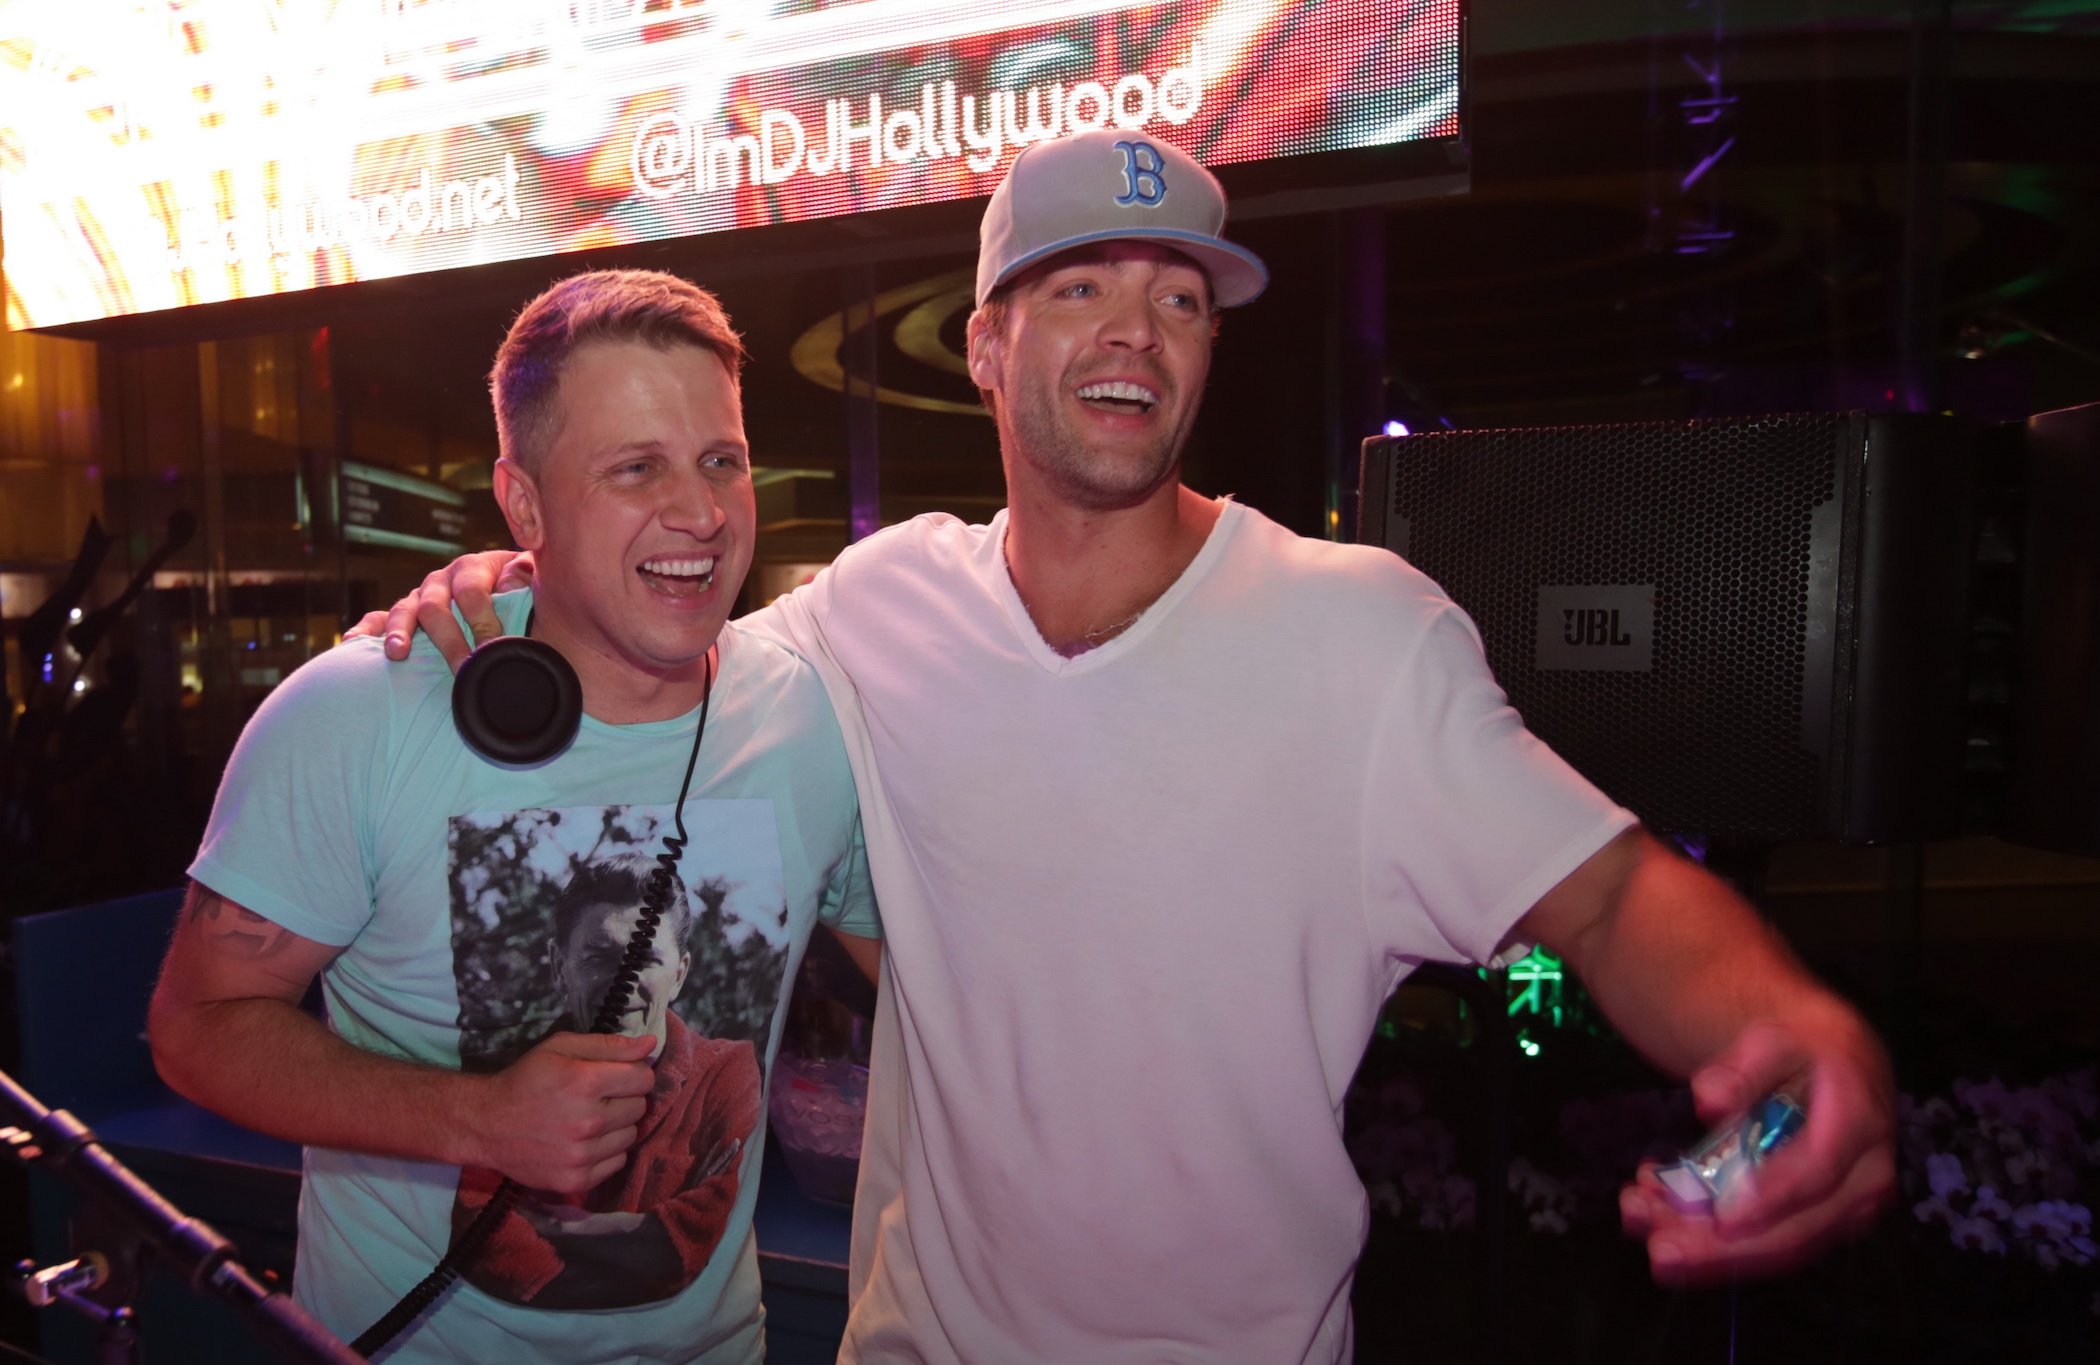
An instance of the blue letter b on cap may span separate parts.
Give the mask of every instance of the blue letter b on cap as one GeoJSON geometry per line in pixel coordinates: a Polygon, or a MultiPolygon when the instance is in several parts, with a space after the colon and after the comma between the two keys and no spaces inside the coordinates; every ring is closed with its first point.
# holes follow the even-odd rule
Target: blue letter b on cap
{"type": "Polygon", "coordinates": [[[1163,175],[1164,163],[1156,147],[1144,141],[1121,141],[1115,144],[1124,156],[1123,174],[1126,184],[1125,192],[1117,196],[1115,202],[1124,205],[1136,203],[1151,207],[1162,201],[1168,188],[1163,175]]]}

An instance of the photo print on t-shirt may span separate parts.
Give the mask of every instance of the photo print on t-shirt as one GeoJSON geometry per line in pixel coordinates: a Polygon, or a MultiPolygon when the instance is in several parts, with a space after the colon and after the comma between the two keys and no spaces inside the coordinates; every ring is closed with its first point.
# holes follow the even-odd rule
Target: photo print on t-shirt
{"type": "MultiPolygon", "coordinates": [[[[772,803],[765,800],[688,801],[684,817],[688,838],[666,906],[615,1031],[656,1037],[656,1084],[626,1166],[582,1197],[525,1191],[464,1273],[471,1284],[497,1298],[541,1308],[604,1309],[658,1301],[680,1292],[699,1275],[723,1239],[755,1139],[763,1102],[760,1060],[779,1000],[787,954],[787,904],[772,803]]],[[[556,1031],[588,1032],[619,970],[672,824],[670,807],[621,805],[468,814],[450,820],[448,871],[462,1069],[472,1072],[500,1071],[556,1031]]],[[[484,1208],[501,1178],[491,1170],[463,1170],[452,1216],[456,1235],[484,1208]]]]}

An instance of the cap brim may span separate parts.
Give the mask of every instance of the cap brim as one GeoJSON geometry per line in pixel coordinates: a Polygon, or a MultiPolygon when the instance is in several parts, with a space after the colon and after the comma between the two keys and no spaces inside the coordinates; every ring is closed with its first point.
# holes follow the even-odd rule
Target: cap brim
{"type": "Polygon", "coordinates": [[[1262,260],[1254,253],[1229,242],[1202,234],[1172,230],[1141,232],[1120,228],[1070,236],[1040,247],[1014,260],[986,286],[977,301],[980,307],[992,291],[1029,268],[1053,256],[1078,247],[1108,241],[1146,241],[1159,243],[1185,254],[1203,268],[1211,283],[1214,307],[1236,307],[1258,298],[1268,284],[1268,273],[1262,260]]]}

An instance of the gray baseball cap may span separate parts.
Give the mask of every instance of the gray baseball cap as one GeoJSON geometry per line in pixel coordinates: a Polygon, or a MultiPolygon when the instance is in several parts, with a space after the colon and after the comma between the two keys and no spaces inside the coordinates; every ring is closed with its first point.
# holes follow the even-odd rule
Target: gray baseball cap
{"type": "Polygon", "coordinates": [[[1217,307],[1231,307],[1251,301],[1264,290],[1269,276],[1258,255],[1221,237],[1227,214],[1226,196],[1218,181],[1188,154],[1164,141],[1126,130],[1101,129],[1024,147],[990,200],[981,223],[975,300],[979,306],[1002,283],[1052,254],[1092,243],[1122,240],[1153,241],[1185,253],[1207,272],[1217,307]]]}

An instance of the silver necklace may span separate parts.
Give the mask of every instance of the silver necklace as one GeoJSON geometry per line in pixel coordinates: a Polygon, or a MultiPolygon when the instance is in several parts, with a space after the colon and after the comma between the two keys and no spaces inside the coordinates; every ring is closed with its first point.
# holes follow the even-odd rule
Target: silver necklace
{"type": "Polygon", "coordinates": [[[1135,624],[1144,613],[1146,608],[1142,607],[1130,615],[1113,623],[1084,631],[1081,638],[1089,645],[1097,645],[1135,624]]]}
{"type": "Polygon", "coordinates": [[[1076,639],[1066,644],[1052,646],[1054,652],[1068,659],[1092,650],[1137,622],[1147,608],[1142,608],[1120,621],[1086,630],[1076,639]]]}

